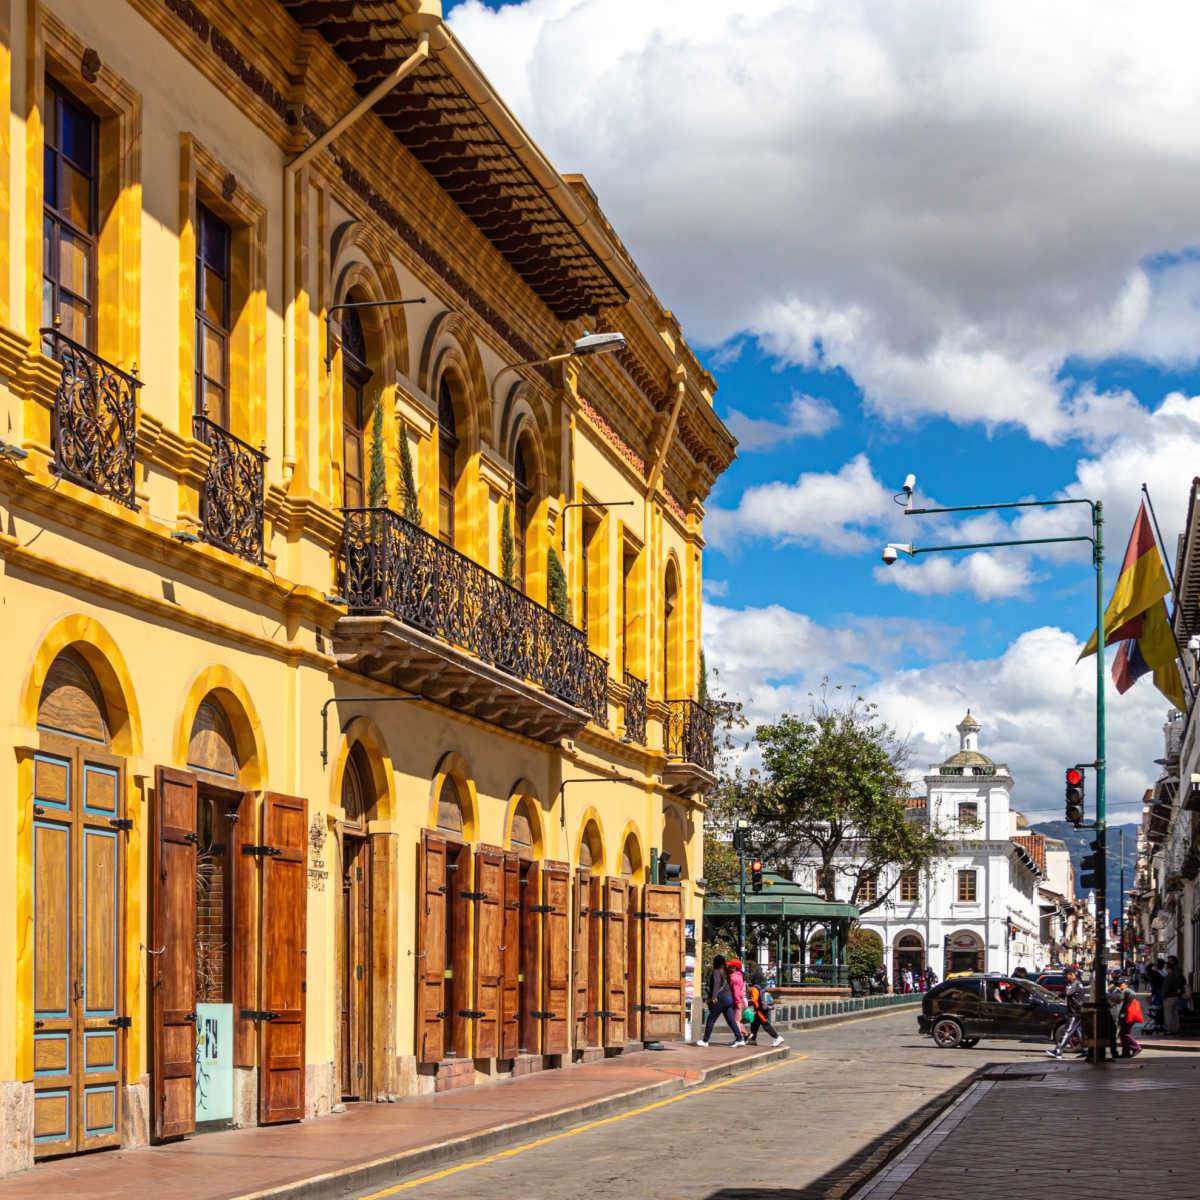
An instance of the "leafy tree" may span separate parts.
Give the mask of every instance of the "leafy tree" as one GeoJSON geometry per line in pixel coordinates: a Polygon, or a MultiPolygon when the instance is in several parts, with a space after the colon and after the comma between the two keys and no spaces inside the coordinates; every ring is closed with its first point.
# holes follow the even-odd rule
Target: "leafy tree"
{"type": "Polygon", "coordinates": [[[699,676],[698,699],[700,705],[707,708],[709,703],[708,671],[704,652],[701,648],[699,659],[699,676]]]}
{"type": "Polygon", "coordinates": [[[765,857],[789,868],[799,857],[818,859],[818,888],[827,899],[857,902],[863,914],[885,903],[899,882],[899,869],[920,869],[947,852],[942,832],[924,820],[910,820],[905,800],[909,790],[904,771],[909,749],[881,719],[876,706],[857,697],[839,704],[827,684],[814,700],[808,717],[785,715],[776,723],[760,726],[754,735],[763,761],[763,775],[743,786],[743,799],[765,857]],[[869,877],[880,881],[890,874],[893,880],[886,888],[876,887],[874,900],[859,902],[869,877]]]}
{"type": "Polygon", "coordinates": [[[847,952],[848,976],[853,979],[870,978],[883,965],[883,947],[879,936],[871,931],[856,927],[850,931],[847,952]]]}
{"type": "Polygon", "coordinates": [[[548,607],[564,620],[571,620],[571,611],[566,573],[556,550],[552,545],[549,550],[547,575],[548,589],[548,607]]]}
{"type": "Polygon", "coordinates": [[[706,881],[706,896],[714,898],[737,896],[739,880],[739,864],[738,857],[727,837],[723,837],[712,827],[712,823],[706,820],[704,830],[704,877],[706,881]]]}
{"type": "Polygon", "coordinates": [[[386,507],[388,502],[386,471],[383,440],[383,404],[378,402],[374,406],[371,435],[370,464],[368,483],[368,505],[373,508],[386,507]]]}
{"type": "Polygon", "coordinates": [[[407,431],[402,425],[400,431],[400,452],[401,480],[404,501],[403,514],[406,520],[419,527],[421,523],[421,515],[407,431]]]}
{"type": "Polygon", "coordinates": [[[510,504],[506,501],[503,508],[500,541],[501,575],[505,583],[511,586],[515,586],[515,556],[510,504]]]}

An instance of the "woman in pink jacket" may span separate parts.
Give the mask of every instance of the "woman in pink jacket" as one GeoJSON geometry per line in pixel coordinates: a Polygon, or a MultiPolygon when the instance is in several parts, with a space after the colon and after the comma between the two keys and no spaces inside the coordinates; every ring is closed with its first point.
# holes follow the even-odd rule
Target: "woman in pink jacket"
{"type": "Polygon", "coordinates": [[[730,958],[727,963],[727,967],[738,1023],[744,1038],[747,1032],[742,1017],[748,1003],[748,991],[741,960],[736,958],[730,958]]]}

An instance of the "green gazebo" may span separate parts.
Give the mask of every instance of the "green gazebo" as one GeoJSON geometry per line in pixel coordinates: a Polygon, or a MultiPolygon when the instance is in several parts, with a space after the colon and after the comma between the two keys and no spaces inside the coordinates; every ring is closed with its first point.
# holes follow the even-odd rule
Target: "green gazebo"
{"type": "MultiPolygon", "coordinates": [[[[845,987],[849,984],[846,952],[851,923],[858,918],[859,910],[853,904],[826,900],[779,874],[764,872],[762,892],[758,893],[747,891],[745,897],[746,921],[761,935],[764,926],[769,927],[775,950],[776,980],[778,986],[806,986],[845,987]],[[807,956],[809,937],[815,927],[825,931],[825,950],[822,963],[808,963],[807,956]]],[[[706,900],[704,905],[705,939],[711,941],[714,931],[720,930],[736,945],[738,935],[739,903],[736,895],[706,900]]]]}

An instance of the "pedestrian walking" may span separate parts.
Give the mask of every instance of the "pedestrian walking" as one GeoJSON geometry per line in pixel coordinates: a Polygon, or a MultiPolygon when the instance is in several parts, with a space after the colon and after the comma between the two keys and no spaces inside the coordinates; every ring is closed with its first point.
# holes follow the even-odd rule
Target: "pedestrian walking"
{"type": "Polygon", "coordinates": [[[903,975],[903,988],[904,994],[911,994],[913,990],[913,973],[911,968],[905,968],[903,975]]]}
{"type": "Polygon", "coordinates": [[[1119,1024],[1121,1043],[1121,1056],[1125,1058],[1135,1057],[1142,1050],[1138,1038],[1143,1026],[1143,1014],[1139,1000],[1126,978],[1122,977],[1119,982],[1123,1000],[1120,1011],[1119,1024]]]}
{"type": "Polygon", "coordinates": [[[747,1022],[744,1014],[748,1007],[748,991],[742,961],[736,957],[727,961],[727,968],[734,1000],[735,1016],[744,1041],[747,1031],[747,1022]]]}
{"type": "Polygon", "coordinates": [[[932,967],[927,967],[925,973],[925,990],[927,991],[933,988],[939,981],[939,977],[932,967]]]}
{"type": "Polygon", "coordinates": [[[1163,978],[1161,991],[1165,1026],[1168,1036],[1178,1035],[1180,1030],[1178,1013],[1180,1001],[1184,991],[1184,980],[1177,956],[1168,956],[1166,973],[1163,978]]]}
{"type": "Polygon", "coordinates": [[[1045,1051],[1050,1057],[1060,1059],[1073,1038],[1080,1033],[1084,998],[1084,989],[1074,968],[1068,968],[1065,973],[1066,983],[1064,998],[1068,1013],[1068,1020],[1058,1043],[1053,1049],[1045,1051]]]}
{"type": "Polygon", "coordinates": [[[768,1036],[772,1038],[772,1046],[780,1046],[784,1040],[769,1019],[770,1008],[769,1004],[770,998],[760,979],[750,985],[749,992],[749,1006],[753,1011],[753,1019],[751,1023],[748,1042],[753,1045],[757,1045],[757,1036],[760,1029],[765,1030],[768,1036]]]}
{"type": "Polygon", "coordinates": [[[703,1038],[695,1043],[699,1047],[707,1047],[717,1018],[723,1016],[734,1035],[734,1047],[746,1045],[734,1017],[734,999],[725,958],[721,954],[714,957],[708,997],[709,1008],[703,1038]]]}

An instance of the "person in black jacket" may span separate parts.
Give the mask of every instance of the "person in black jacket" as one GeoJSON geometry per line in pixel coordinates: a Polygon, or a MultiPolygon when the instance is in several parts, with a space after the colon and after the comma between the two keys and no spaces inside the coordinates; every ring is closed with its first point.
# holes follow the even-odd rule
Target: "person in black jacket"
{"type": "MultiPolygon", "coordinates": [[[[1063,1059],[1063,1052],[1073,1037],[1080,1032],[1084,999],[1084,989],[1074,968],[1068,968],[1065,972],[1066,984],[1064,999],[1068,1012],[1068,1020],[1058,1044],[1052,1049],[1045,1051],[1051,1058],[1063,1059]]],[[[1082,1056],[1086,1057],[1086,1050],[1082,1056]]]]}
{"type": "Polygon", "coordinates": [[[701,1047],[707,1047],[714,1026],[718,1017],[723,1015],[734,1035],[734,1047],[746,1045],[740,1027],[735,1018],[733,993],[724,956],[718,955],[714,958],[708,998],[709,1009],[703,1037],[694,1044],[701,1047]]]}

